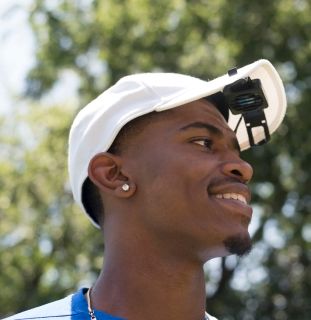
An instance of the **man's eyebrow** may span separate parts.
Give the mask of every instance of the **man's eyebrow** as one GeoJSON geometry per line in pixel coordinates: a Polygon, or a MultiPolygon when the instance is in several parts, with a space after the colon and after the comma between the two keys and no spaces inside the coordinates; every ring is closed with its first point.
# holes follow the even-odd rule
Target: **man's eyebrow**
{"type": "MultiPolygon", "coordinates": [[[[197,121],[199,122],[194,122],[180,128],[180,131],[184,131],[193,128],[205,129],[207,130],[213,134],[221,138],[225,137],[224,136],[223,132],[220,129],[213,125],[208,123],[197,121]]],[[[231,143],[232,147],[240,153],[241,151],[240,146],[236,137],[229,140],[231,140],[231,143]]]]}
{"type": "Polygon", "coordinates": [[[184,131],[193,128],[205,129],[218,136],[223,137],[223,133],[220,129],[213,125],[208,123],[202,122],[194,122],[180,128],[180,131],[184,131]]]}

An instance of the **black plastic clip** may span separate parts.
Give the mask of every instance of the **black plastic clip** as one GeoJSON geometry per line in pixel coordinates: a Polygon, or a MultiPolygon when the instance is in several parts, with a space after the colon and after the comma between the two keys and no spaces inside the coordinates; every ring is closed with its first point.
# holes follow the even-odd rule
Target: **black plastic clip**
{"type": "Polygon", "coordinates": [[[237,74],[238,72],[237,73],[237,69],[238,68],[234,67],[228,70],[228,74],[229,76],[233,76],[237,74]]]}

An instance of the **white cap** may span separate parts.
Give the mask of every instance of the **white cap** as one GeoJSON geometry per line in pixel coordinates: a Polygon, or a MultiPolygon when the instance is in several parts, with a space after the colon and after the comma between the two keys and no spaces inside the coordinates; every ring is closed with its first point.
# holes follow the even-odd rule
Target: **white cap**
{"type": "MultiPolygon", "coordinates": [[[[253,63],[241,68],[233,75],[226,74],[211,81],[206,81],[186,75],[171,73],[149,73],[129,75],[121,79],[115,84],[92,101],[78,113],[71,127],[69,138],[69,156],[68,160],[70,181],[74,199],[86,213],[81,198],[82,185],[88,176],[88,167],[91,159],[98,153],[107,151],[123,126],[135,118],[154,111],[158,112],[177,107],[208,96],[223,90],[225,86],[243,78],[260,79],[263,91],[269,106],[264,110],[270,134],[278,128],[284,117],[286,109],[286,98],[283,84],[277,72],[271,63],[266,60],[259,60],[253,63]]],[[[246,125],[240,125],[236,133],[241,150],[249,149],[250,145],[246,125]]],[[[240,118],[240,115],[234,115],[229,111],[228,125],[234,130],[240,118]]],[[[256,143],[264,139],[263,128],[253,128],[253,135],[256,143]]]]}

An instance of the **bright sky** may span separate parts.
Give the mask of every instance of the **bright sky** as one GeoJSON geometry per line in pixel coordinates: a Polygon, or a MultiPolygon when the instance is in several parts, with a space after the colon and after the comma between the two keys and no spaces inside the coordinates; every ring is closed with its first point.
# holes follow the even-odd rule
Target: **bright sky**
{"type": "Polygon", "coordinates": [[[25,75],[34,62],[34,41],[27,21],[28,15],[32,0],[25,0],[21,1],[15,0],[2,0],[0,3],[0,114],[4,112],[10,112],[14,107],[14,103],[13,98],[18,96],[23,90],[25,75]]]}
{"type": "MultiPolygon", "coordinates": [[[[14,114],[14,110],[21,107],[27,101],[17,100],[25,88],[25,78],[28,71],[35,64],[35,44],[31,29],[28,23],[28,16],[32,6],[33,0],[0,0],[0,115],[4,113],[9,114],[14,114]]],[[[71,70],[65,70],[61,72],[58,81],[43,101],[46,105],[50,105],[67,102],[74,106],[78,106],[76,90],[79,84],[77,76],[71,70]]],[[[50,5],[56,4],[50,1],[50,5]]]]}

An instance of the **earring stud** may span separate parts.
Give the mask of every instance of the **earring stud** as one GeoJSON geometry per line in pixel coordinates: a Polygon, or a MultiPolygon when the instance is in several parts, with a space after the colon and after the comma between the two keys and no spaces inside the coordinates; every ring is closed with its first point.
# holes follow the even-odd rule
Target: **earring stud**
{"type": "Polygon", "coordinates": [[[127,191],[131,188],[130,187],[127,183],[124,183],[122,186],[122,190],[126,192],[127,191]]]}

